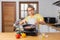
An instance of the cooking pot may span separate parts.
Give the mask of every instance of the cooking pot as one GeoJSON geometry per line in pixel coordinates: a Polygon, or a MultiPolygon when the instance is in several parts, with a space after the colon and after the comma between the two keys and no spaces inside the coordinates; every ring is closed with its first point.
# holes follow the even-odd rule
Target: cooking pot
{"type": "Polygon", "coordinates": [[[36,28],[36,25],[30,24],[27,24],[23,25],[24,32],[28,35],[37,35],[37,31],[38,32],[36,28]]]}

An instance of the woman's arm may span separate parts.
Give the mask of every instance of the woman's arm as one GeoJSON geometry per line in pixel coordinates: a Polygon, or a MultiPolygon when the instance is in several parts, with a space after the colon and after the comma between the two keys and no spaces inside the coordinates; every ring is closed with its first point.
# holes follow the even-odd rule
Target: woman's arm
{"type": "Polygon", "coordinates": [[[21,19],[20,25],[21,25],[27,21],[24,19],[22,21],[21,19]]]}
{"type": "Polygon", "coordinates": [[[36,23],[42,24],[46,24],[43,17],[39,14],[36,15],[37,19],[37,22],[36,23]]]}
{"type": "Polygon", "coordinates": [[[44,20],[43,21],[39,21],[39,24],[44,24],[42,25],[46,24],[44,20]]]}

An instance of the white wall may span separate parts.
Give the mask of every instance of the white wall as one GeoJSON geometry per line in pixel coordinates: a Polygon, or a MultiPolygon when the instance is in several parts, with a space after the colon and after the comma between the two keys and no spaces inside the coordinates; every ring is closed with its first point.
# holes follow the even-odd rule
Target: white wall
{"type": "Polygon", "coordinates": [[[58,0],[39,0],[39,10],[40,14],[41,14],[45,17],[56,17],[58,14],[57,9],[59,8],[51,3],[53,3],[57,1],[58,0]]]}

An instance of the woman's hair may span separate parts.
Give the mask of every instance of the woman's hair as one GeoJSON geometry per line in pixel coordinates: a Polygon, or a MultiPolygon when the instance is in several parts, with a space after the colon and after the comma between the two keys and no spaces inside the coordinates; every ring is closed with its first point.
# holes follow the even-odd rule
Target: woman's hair
{"type": "Polygon", "coordinates": [[[28,5],[28,8],[32,8],[34,10],[35,9],[32,5],[28,5]]]}

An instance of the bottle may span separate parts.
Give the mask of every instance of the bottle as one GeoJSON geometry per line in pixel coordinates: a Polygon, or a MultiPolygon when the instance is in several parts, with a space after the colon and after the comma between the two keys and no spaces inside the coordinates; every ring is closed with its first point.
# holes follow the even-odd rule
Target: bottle
{"type": "Polygon", "coordinates": [[[45,40],[45,35],[46,34],[42,33],[42,40],[45,40]]]}

